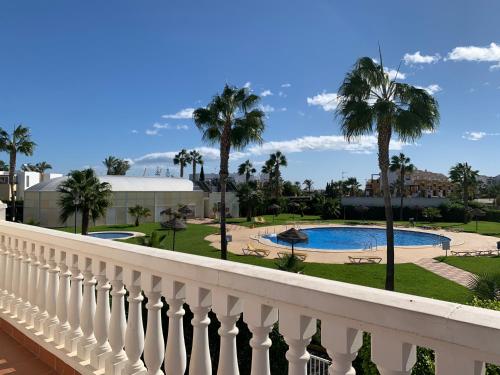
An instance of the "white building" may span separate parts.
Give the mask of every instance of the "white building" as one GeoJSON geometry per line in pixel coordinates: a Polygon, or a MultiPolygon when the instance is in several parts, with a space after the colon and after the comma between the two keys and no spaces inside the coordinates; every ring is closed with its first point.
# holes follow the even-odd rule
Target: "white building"
{"type": "MultiPolygon", "coordinates": [[[[128,213],[128,208],[138,205],[149,208],[152,216],[144,219],[145,222],[157,222],[161,220],[161,212],[168,208],[175,210],[181,205],[187,205],[193,211],[193,216],[198,218],[213,217],[214,213],[214,206],[220,205],[220,193],[194,190],[192,181],[185,179],[165,177],[100,176],[101,182],[107,182],[111,185],[112,193],[112,206],[107,209],[106,216],[96,221],[96,225],[132,224],[134,220],[128,213]]],[[[24,222],[36,222],[45,227],[74,226],[74,218],[70,218],[67,223],[61,223],[59,218],[60,212],[58,186],[68,177],[61,177],[42,182],[27,189],[24,194],[24,222]]],[[[235,193],[227,192],[226,197],[227,214],[236,218],[239,214],[239,203],[235,193]]]]}

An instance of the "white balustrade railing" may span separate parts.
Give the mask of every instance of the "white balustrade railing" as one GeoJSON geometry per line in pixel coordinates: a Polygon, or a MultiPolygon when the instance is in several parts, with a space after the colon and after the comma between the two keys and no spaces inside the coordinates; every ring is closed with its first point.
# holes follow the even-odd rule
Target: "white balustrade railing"
{"type": "Polygon", "coordinates": [[[327,364],[329,375],[354,375],[352,364],[362,343],[362,332],[371,332],[372,359],[382,375],[410,374],[416,359],[416,346],[431,348],[436,352],[436,373],[440,375],[483,375],[485,363],[500,364],[500,313],[461,305],[225,261],[87,237],[19,224],[0,222],[0,316],[47,350],[83,374],[102,373],[107,375],[154,374],[181,375],[188,369],[191,375],[212,375],[212,364],[208,331],[210,311],[214,312],[221,324],[218,332],[220,336],[218,375],[239,375],[236,321],[242,316],[252,334],[249,344],[252,350],[251,375],[270,375],[270,333],[276,322],[289,348],[286,354],[290,375],[306,375],[312,368],[307,348],[321,320],[321,342],[333,362],[327,364]],[[193,328],[192,347],[188,357],[183,328],[185,303],[193,313],[191,323],[193,328]],[[145,327],[143,328],[143,300],[147,296],[145,327]],[[167,316],[162,316],[163,296],[168,306],[167,316]],[[162,332],[162,320],[168,319],[168,332],[162,332]],[[128,303],[128,314],[125,310],[125,297],[128,303]]]}

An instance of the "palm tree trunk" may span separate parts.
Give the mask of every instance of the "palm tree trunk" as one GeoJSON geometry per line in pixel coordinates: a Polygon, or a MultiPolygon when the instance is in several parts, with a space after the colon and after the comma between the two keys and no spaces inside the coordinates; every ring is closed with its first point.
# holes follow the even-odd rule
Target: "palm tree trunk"
{"type": "Polygon", "coordinates": [[[10,196],[11,204],[11,221],[15,222],[16,220],[15,215],[16,217],[16,195],[14,190],[15,184],[14,178],[16,165],[16,151],[12,151],[10,152],[9,169],[9,180],[10,190],[11,198],[10,196]]]}
{"type": "Polygon", "coordinates": [[[400,183],[400,221],[403,221],[403,208],[404,190],[404,165],[401,170],[400,179],[401,180],[400,183]]]}
{"type": "Polygon", "coordinates": [[[193,161],[192,167],[193,173],[193,182],[196,181],[196,162],[193,161]]]}
{"type": "Polygon", "coordinates": [[[463,193],[464,201],[464,223],[467,223],[468,221],[468,211],[469,193],[469,189],[468,182],[465,177],[464,180],[464,195],[463,193]]]}
{"type": "Polygon", "coordinates": [[[226,204],[225,199],[228,174],[228,167],[230,147],[230,125],[225,125],[221,139],[220,151],[221,155],[220,166],[220,174],[219,172],[220,180],[221,193],[220,204],[220,223],[221,245],[221,259],[227,260],[227,248],[226,225],[226,204]]]}
{"type": "Polygon", "coordinates": [[[388,177],[389,159],[389,146],[391,135],[391,130],[389,126],[385,126],[383,125],[378,127],[379,165],[381,173],[381,182],[383,189],[383,193],[385,209],[386,223],[386,240],[387,244],[386,249],[387,254],[386,275],[385,289],[392,291],[394,290],[394,240],[393,215],[388,177]]]}
{"type": "Polygon", "coordinates": [[[275,176],[275,184],[276,182],[275,190],[276,198],[279,198],[280,194],[280,173],[279,166],[276,167],[275,176]]]}
{"type": "Polygon", "coordinates": [[[180,167],[180,178],[183,178],[184,170],[184,166],[181,162],[180,167]]]}
{"type": "Polygon", "coordinates": [[[85,208],[82,211],[82,235],[86,235],[88,234],[89,222],[89,210],[85,208]]]}

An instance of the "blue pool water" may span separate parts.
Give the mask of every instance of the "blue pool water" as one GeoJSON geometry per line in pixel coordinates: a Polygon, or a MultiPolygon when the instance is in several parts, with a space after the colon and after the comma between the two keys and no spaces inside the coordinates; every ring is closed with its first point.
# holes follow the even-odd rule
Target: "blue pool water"
{"type": "Polygon", "coordinates": [[[134,235],[132,233],[124,232],[97,232],[95,233],[89,233],[88,236],[104,239],[120,239],[130,237],[134,235]]]}
{"type": "MultiPolygon", "coordinates": [[[[305,248],[331,250],[354,250],[365,249],[369,247],[382,246],[386,246],[386,238],[385,229],[375,228],[339,227],[337,228],[315,228],[303,229],[301,230],[309,236],[308,242],[295,244],[296,247],[305,248]]],[[[403,230],[394,230],[395,246],[424,246],[439,244],[444,241],[450,241],[449,238],[429,233],[416,232],[403,230]]],[[[290,244],[278,240],[275,234],[263,236],[276,244],[290,246],[290,244]]]]}

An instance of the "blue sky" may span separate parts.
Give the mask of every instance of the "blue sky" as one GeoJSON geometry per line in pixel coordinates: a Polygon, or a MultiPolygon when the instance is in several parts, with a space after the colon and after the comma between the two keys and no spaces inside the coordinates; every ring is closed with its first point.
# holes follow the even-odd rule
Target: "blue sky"
{"type": "Polygon", "coordinates": [[[227,82],[239,86],[247,84],[257,94],[268,93],[261,102],[268,113],[263,147],[250,147],[231,161],[233,168],[247,158],[260,165],[271,151],[279,147],[288,157],[289,165],[283,177],[295,181],[311,177],[320,188],[330,179],[340,179],[342,171],[363,181],[377,171],[376,150],[372,137],[350,145],[343,141],[333,114],[335,94],[345,74],[359,56],[377,57],[377,43],[381,42],[386,68],[395,69],[400,63],[405,82],[428,88],[437,97],[441,111],[441,123],[437,133],[425,135],[414,145],[394,144],[394,152],[401,148],[419,168],[446,173],[452,164],[466,160],[483,174],[500,175],[497,161],[500,142],[500,22],[500,3],[492,1],[455,1],[452,9],[448,1],[386,2],[360,1],[199,1],[47,1],[0,1],[0,126],[9,129],[19,122],[31,127],[38,146],[32,159],[21,158],[20,162],[49,161],[57,172],[89,166],[101,167],[101,161],[109,154],[132,159],[135,163],[131,174],[141,174],[145,167],[151,174],[157,166],[179,173],[171,164],[171,155],[182,148],[203,148],[207,172],[217,171],[216,151],[204,144],[189,115],[189,109],[205,105],[227,82]]]}

